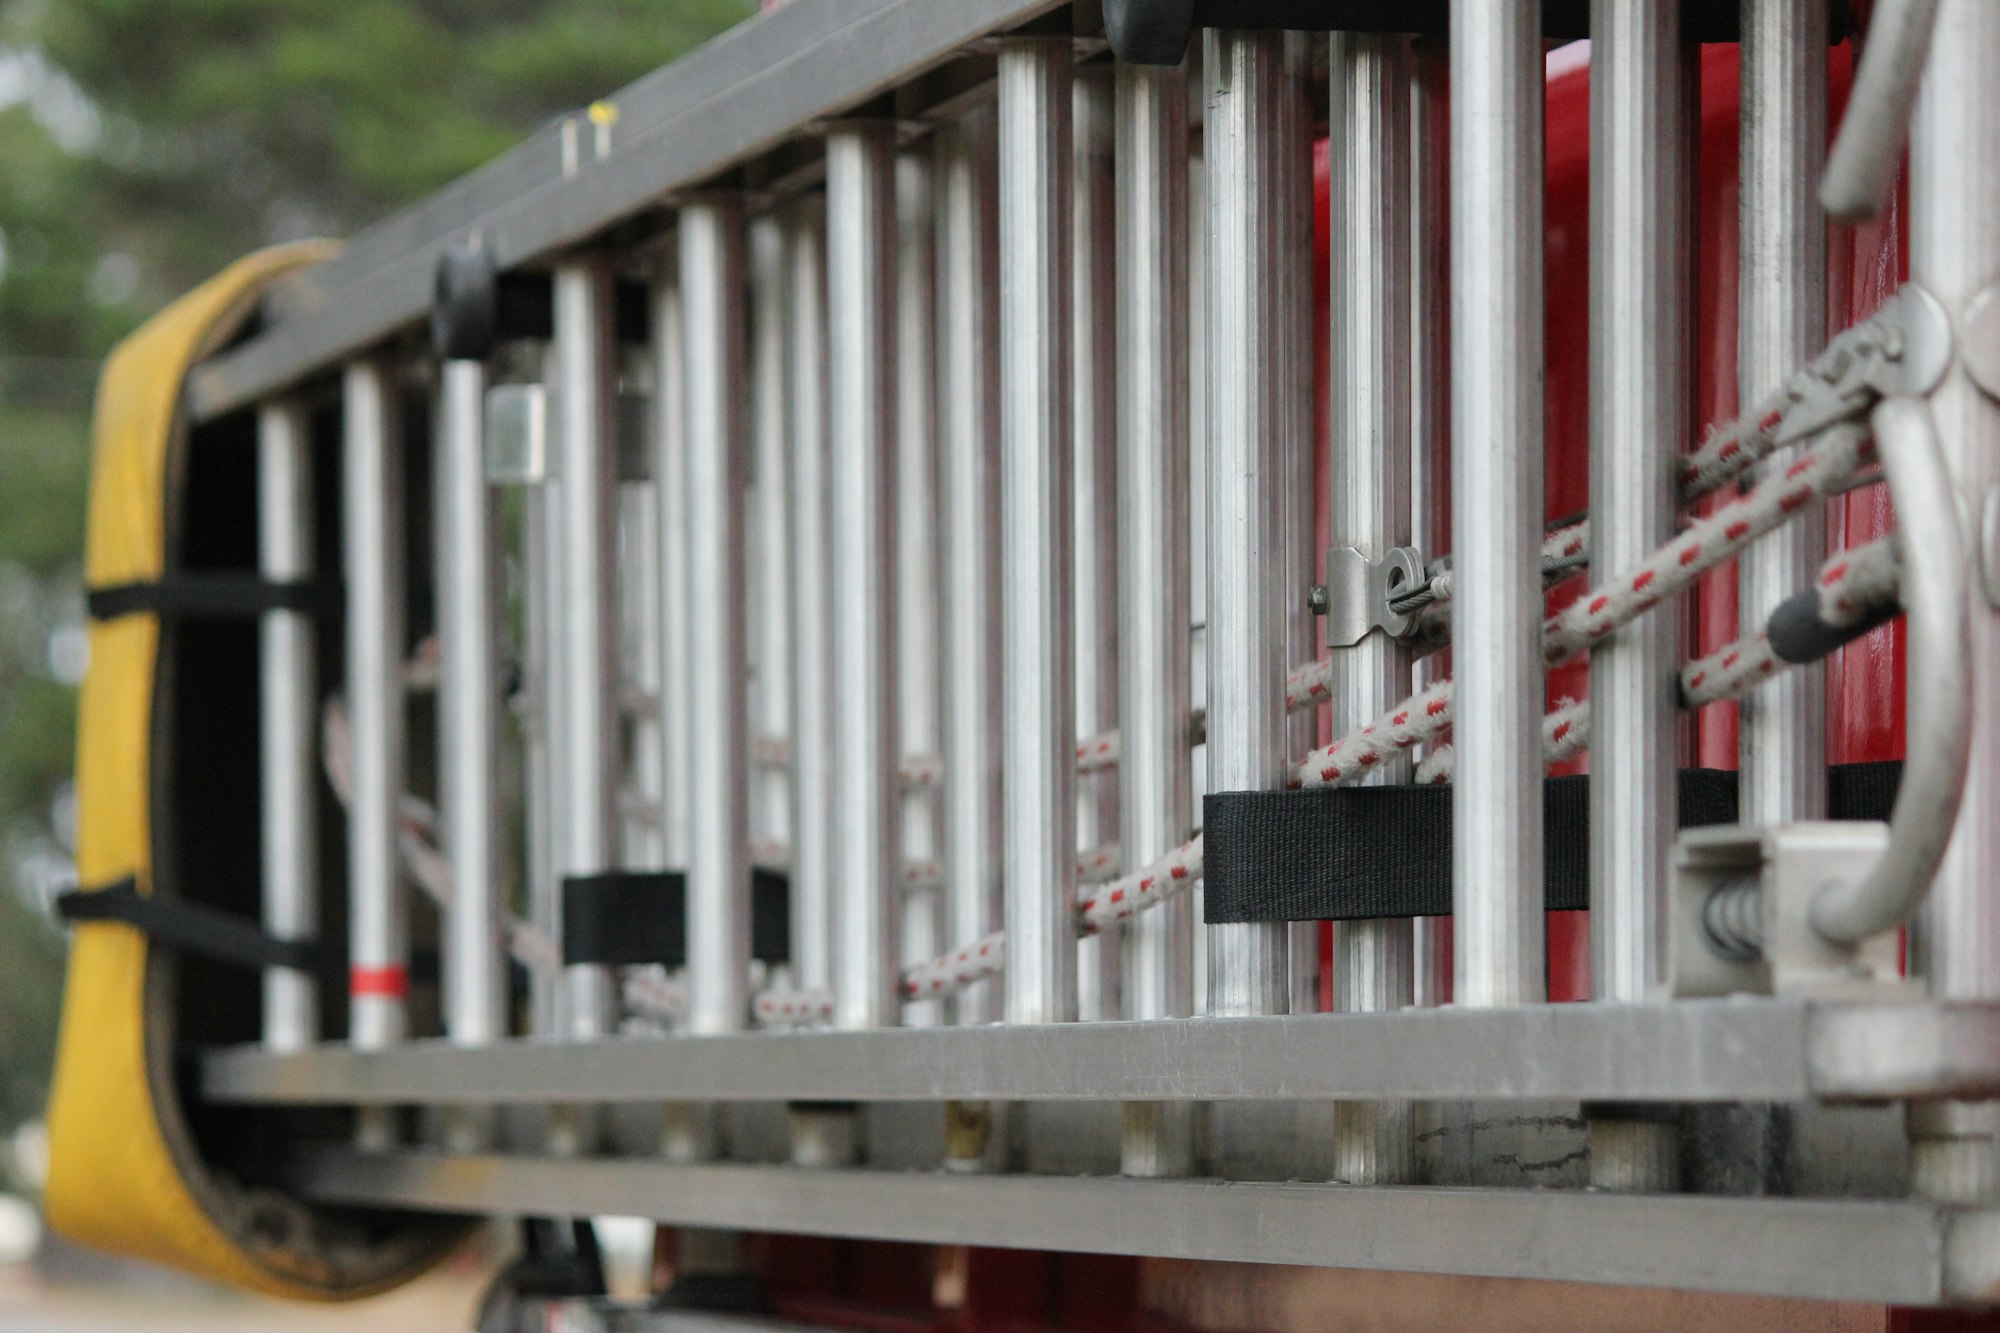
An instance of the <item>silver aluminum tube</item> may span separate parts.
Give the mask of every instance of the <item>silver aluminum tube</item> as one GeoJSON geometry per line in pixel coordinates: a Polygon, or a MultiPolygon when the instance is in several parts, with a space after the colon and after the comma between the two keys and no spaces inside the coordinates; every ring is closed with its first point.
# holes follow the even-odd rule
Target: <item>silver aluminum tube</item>
{"type": "MultiPolygon", "coordinates": [[[[1287,781],[1289,732],[1283,700],[1288,632],[1282,569],[1289,442],[1282,434],[1296,419],[1287,379],[1298,366],[1286,343],[1285,209],[1291,173],[1309,170],[1309,159],[1287,160],[1284,102],[1289,74],[1281,33],[1208,30],[1204,35],[1204,143],[1209,226],[1205,278],[1208,526],[1208,790],[1215,792],[1280,789],[1287,781]]],[[[1284,1013],[1289,1009],[1288,932],[1284,922],[1208,926],[1208,1013],[1218,1016],[1284,1013]]]]}
{"type": "MultiPolygon", "coordinates": [[[[611,269],[603,259],[567,261],[554,270],[554,333],[557,475],[553,485],[559,517],[554,566],[559,573],[551,608],[562,630],[550,648],[555,677],[556,829],[559,868],[565,876],[592,875],[615,869],[618,826],[616,801],[619,728],[616,711],[616,625],[613,595],[616,484],[613,403],[616,370],[611,269]]],[[[563,993],[563,1032],[578,1039],[606,1034],[615,1023],[609,970],[601,965],[567,965],[563,993]]]]}
{"type": "MultiPolygon", "coordinates": [[[[790,739],[794,688],[791,644],[793,567],[790,555],[789,423],[787,413],[786,321],[788,316],[786,223],[775,215],[763,215],[749,223],[748,246],[752,308],[747,373],[751,396],[752,474],[750,481],[750,607],[755,639],[752,645],[752,731],[758,735],[790,739]]],[[[788,844],[792,837],[790,774],[783,768],[771,766],[751,769],[750,837],[761,843],[788,844]]]]}
{"type": "MultiPolygon", "coordinates": [[[[1191,755],[1187,722],[1191,711],[1188,542],[1189,386],[1187,289],[1189,208],[1187,79],[1183,69],[1120,65],[1116,77],[1118,412],[1119,716],[1121,720],[1120,840],[1127,866],[1147,865],[1186,840],[1193,824],[1191,755]]],[[[1192,903],[1183,893],[1130,920],[1125,931],[1125,987],[1132,1019],[1185,1018],[1193,1012],[1192,903]]],[[[1128,1103],[1124,1119],[1122,1170],[1132,1175],[1179,1175],[1193,1170],[1192,1107],[1184,1103],[1128,1103]]]]}
{"type": "Polygon", "coordinates": [[[493,495],[486,480],[483,421],[487,371],[482,361],[450,360],[442,365],[435,445],[437,526],[439,798],[444,850],[454,889],[444,912],[442,963],[445,1033],[455,1045],[485,1045],[506,1037],[506,965],[501,932],[505,880],[500,850],[496,574],[493,495]]]}
{"type": "Polygon", "coordinates": [[[653,465],[656,493],[660,607],[657,630],[660,638],[659,713],[663,759],[661,829],[661,848],[666,868],[686,869],[690,839],[689,736],[687,683],[688,619],[686,564],[687,544],[685,489],[685,417],[682,303],[677,254],[671,245],[660,257],[652,295],[652,327],[654,342],[653,465]]]}
{"type": "Polygon", "coordinates": [[[792,964],[798,986],[823,990],[832,985],[833,773],[834,692],[829,665],[832,653],[832,588],[828,518],[824,209],[815,197],[796,203],[785,219],[785,340],[786,410],[791,471],[792,649],[794,653],[792,751],[793,861],[791,875],[793,925],[792,964]]]}
{"type": "MultiPolygon", "coordinates": [[[[1205,711],[1208,703],[1207,613],[1209,585],[1208,499],[1207,312],[1206,280],[1208,245],[1207,169],[1202,146],[1202,42],[1193,42],[1185,62],[1190,128],[1188,215],[1189,276],[1185,284],[1188,318],[1188,518],[1190,635],[1188,647],[1192,707],[1205,711]]],[[[1193,995],[1196,1015],[1208,1013],[1208,947],[1204,911],[1205,885],[1198,882],[1191,891],[1193,995]]],[[[1198,812],[1209,786],[1206,741],[1195,747],[1191,761],[1194,807],[1198,812]]]]}
{"type": "Polygon", "coordinates": [[[348,364],[343,380],[343,548],[347,589],[346,694],[352,741],[352,789],[349,811],[350,1044],[363,1049],[385,1048],[406,1038],[408,919],[397,839],[399,804],[406,784],[402,670],[404,629],[404,491],[402,430],[393,373],[384,362],[366,359],[348,364]]]}
{"type": "MultiPolygon", "coordinates": [[[[1317,345],[1314,326],[1318,298],[1314,252],[1314,178],[1311,169],[1300,169],[1287,175],[1279,272],[1285,285],[1285,344],[1294,363],[1286,378],[1292,422],[1285,428],[1287,476],[1283,489],[1285,555],[1274,576],[1280,587],[1287,627],[1287,668],[1319,657],[1321,633],[1306,591],[1319,581],[1316,479],[1321,437],[1316,423],[1317,345]]],[[[1281,101],[1285,162],[1312,162],[1318,119],[1311,73],[1318,34],[1292,30],[1285,35],[1286,74],[1281,101]]],[[[1320,922],[1307,920],[1288,923],[1290,1012],[1308,1013],[1320,1010],[1320,922]]],[[[1318,744],[1320,713],[1316,707],[1288,713],[1287,758],[1300,759],[1318,744]]]]}
{"type": "Polygon", "coordinates": [[[691,815],[687,887],[688,1027],[701,1035],[739,1030],[747,1023],[750,911],[748,846],[747,627],[744,613],[747,434],[744,407],[746,290],[742,206],[735,194],[704,194],[684,201],[679,218],[686,433],[684,443],[688,633],[686,645],[691,815]]]}
{"type": "MultiPolygon", "coordinates": [[[[2000,275],[2000,165],[1991,148],[2000,134],[2000,8],[1977,0],[1943,0],[1912,133],[1910,277],[1942,302],[1958,328],[1965,328],[1969,303],[2000,275]]],[[[2000,995],[2000,903],[1991,890],[2000,869],[2000,821],[1980,816],[2000,800],[2000,613],[1992,596],[1998,574],[1991,536],[1980,542],[1983,568],[1970,614],[1974,732],[1960,820],[1915,935],[1919,967],[1936,999],[1989,999],[2000,995]]],[[[1963,354],[1930,399],[1937,430],[1963,498],[1961,508],[1992,532],[1995,487],[2000,487],[2000,405],[1971,381],[1963,354]]]]}
{"type": "MultiPolygon", "coordinates": [[[[1117,283],[1120,359],[1118,428],[1119,514],[1119,711],[1121,719],[1121,844],[1128,866],[1148,865],[1187,839],[1194,821],[1188,721],[1191,711],[1189,572],[1189,376],[1186,290],[1188,262],[1187,84],[1184,70],[1126,65],[1119,68],[1117,95],[1117,283]]],[[[1185,1017],[1192,1013],[1192,919],[1186,895],[1180,894],[1133,918],[1127,928],[1127,992],[1133,1019],[1185,1017]]]]}
{"type": "MultiPolygon", "coordinates": [[[[1410,56],[1407,36],[1334,33],[1328,61],[1334,111],[1332,195],[1337,202],[1331,258],[1331,343],[1335,350],[1333,429],[1328,491],[1333,545],[1354,547],[1377,559],[1412,540],[1410,328],[1411,234],[1410,56]]],[[[1405,918],[1335,923],[1335,1008],[1349,1012],[1393,1011],[1414,1002],[1412,921],[1405,918]]],[[[1333,733],[1341,736],[1369,723],[1411,692],[1411,654],[1379,631],[1331,655],[1330,699],[1333,733]]],[[[1340,1103],[1335,1114],[1336,1178],[1363,1185],[1408,1180],[1414,1169],[1411,1111],[1407,1103],[1340,1103]]],[[[1370,783],[1408,782],[1411,762],[1404,756],[1382,766],[1370,783]]]]}
{"type": "Polygon", "coordinates": [[[1538,1002],[1546,997],[1540,728],[1545,686],[1539,640],[1543,604],[1539,567],[1544,499],[1543,70],[1540,0],[1498,5],[1485,0],[1452,0],[1453,541],[1456,570],[1454,852],[1456,1003],[1473,1007],[1538,1002]]]}
{"type": "MultiPolygon", "coordinates": [[[[936,215],[940,558],[944,581],[942,604],[943,751],[948,775],[942,794],[948,937],[953,944],[979,939],[1001,926],[1001,817],[999,379],[997,184],[997,125],[991,106],[982,106],[940,127],[934,140],[936,215]]],[[[965,1024],[989,1023],[998,1017],[997,984],[980,982],[959,994],[956,1019],[965,1024]]]]}
{"type": "MultiPolygon", "coordinates": [[[[1412,145],[1410,227],[1412,538],[1427,559],[1449,550],[1451,493],[1450,456],[1451,379],[1450,374],[1449,230],[1450,170],[1449,56],[1443,45],[1419,40],[1412,51],[1410,116],[1412,145]]],[[[1424,917],[1413,921],[1413,1003],[1426,1006],[1441,1004],[1449,994],[1452,975],[1449,918],[1424,917]]],[[[1415,686],[1422,689],[1450,675],[1448,650],[1418,661],[1415,686]]]]}
{"type": "MultiPolygon", "coordinates": [[[[1743,0],[1741,53],[1741,207],[1738,282],[1738,397],[1744,405],[1763,401],[1824,346],[1826,322],[1826,223],[1813,187],[1825,150],[1827,106],[1827,8],[1810,0],[1743,0]]],[[[1782,674],[1740,698],[1739,763],[1742,775],[1741,819],[1755,824],[1824,818],[1826,808],[1825,679],[1823,666],[1814,663],[1782,674]]],[[[1824,555],[1824,528],[1819,522],[1787,524],[1738,556],[1739,622],[1759,626],[1782,600],[1810,582],[1824,555]]],[[[1782,467],[1792,451],[1786,451],[1774,465],[1782,467]]]]}
{"type": "MultiPolygon", "coordinates": [[[[319,931],[315,636],[311,618],[301,610],[265,611],[260,621],[262,923],[275,938],[310,941],[319,931]]],[[[287,399],[264,404],[258,412],[259,567],[262,578],[276,582],[302,581],[312,576],[313,550],[310,420],[303,404],[287,399]]],[[[311,973],[272,967],[263,973],[262,1041],[268,1049],[286,1051],[312,1045],[319,1037],[318,990],[311,973]]]]}
{"type": "MultiPolygon", "coordinates": [[[[525,491],[522,508],[522,666],[526,701],[518,716],[522,743],[524,850],[529,921],[549,939],[560,938],[560,887],[554,847],[555,780],[551,698],[553,688],[552,647],[554,636],[551,563],[554,491],[546,481],[525,491]]],[[[530,972],[529,1032],[536,1037],[553,1037],[558,1031],[559,964],[537,965],[530,972]]]]}
{"type": "MultiPolygon", "coordinates": [[[[1682,180],[1679,0],[1635,6],[1615,0],[1593,0],[1591,57],[1590,506],[1593,567],[1602,575],[1635,567],[1675,535],[1676,492],[1673,465],[1687,434],[1688,404],[1682,248],[1682,180]]],[[[1594,650],[1590,660],[1592,715],[1590,799],[1592,980],[1595,999],[1643,1003],[1664,964],[1667,865],[1677,826],[1676,674],[1682,651],[1676,607],[1636,619],[1594,650]]]]}
{"type": "Polygon", "coordinates": [[[1005,922],[1007,949],[1005,1020],[1013,1024],[1073,1021],[1078,1015],[1075,880],[1072,493],[1073,436],[1071,335],[1072,53],[1067,37],[1008,41],[998,54],[1001,368],[1003,733],[1005,922]]]}
{"type": "Polygon", "coordinates": [[[834,725],[834,1024],[845,1029],[893,1026],[901,1018],[896,964],[898,833],[897,635],[894,596],[896,459],[894,358],[896,293],[895,129],[886,121],[837,124],[827,140],[827,332],[829,387],[831,573],[837,596],[832,607],[834,725]]]}
{"type": "MultiPolygon", "coordinates": [[[[896,545],[897,705],[900,748],[904,754],[937,754],[940,748],[939,541],[936,512],[938,455],[935,368],[935,297],[932,172],[927,151],[912,149],[899,154],[896,164],[897,213],[896,406],[896,545]]],[[[958,942],[944,936],[942,888],[927,885],[903,889],[899,957],[906,963],[930,960],[958,942]]],[[[906,862],[935,862],[940,853],[938,793],[933,786],[904,790],[900,799],[901,853],[906,862]]],[[[932,1002],[909,1006],[904,1020],[914,1025],[935,1023],[943,1006],[932,1002]]]]}
{"type": "MultiPolygon", "coordinates": [[[[1689,266],[1686,258],[1690,166],[1678,0],[1640,6],[1593,0],[1591,64],[1590,472],[1593,564],[1601,575],[1632,568],[1673,537],[1677,504],[1674,464],[1689,430],[1689,266]]],[[[1681,608],[1677,603],[1633,622],[1593,651],[1590,664],[1593,723],[1590,784],[1592,985],[1596,1000],[1643,1003],[1664,971],[1668,862],[1677,827],[1677,671],[1681,656],[1681,608]]],[[[1651,1117],[1592,1116],[1590,1180],[1597,1188],[1660,1191],[1678,1186],[1678,1125],[1651,1117]]]]}
{"type": "Polygon", "coordinates": [[[661,707],[664,643],[660,628],[662,602],[658,486],[650,476],[644,481],[622,481],[619,488],[619,583],[621,660],[628,695],[638,706],[628,705],[630,734],[621,804],[622,817],[621,862],[628,867],[653,868],[664,865],[665,831],[665,734],[661,707]]]}
{"type": "MultiPolygon", "coordinates": [[[[1082,738],[1118,728],[1120,642],[1118,613],[1119,499],[1117,468],[1118,377],[1120,362],[1115,294],[1116,244],[1112,66],[1099,64],[1077,71],[1073,80],[1072,301],[1074,509],[1075,730],[1082,738]]],[[[1120,929],[1112,928],[1078,940],[1079,1015],[1086,1021],[1121,1018],[1120,929]]],[[[1079,852],[1119,843],[1119,767],[1079,778],[1076,784],[1076,839],[1079,852]]]]}

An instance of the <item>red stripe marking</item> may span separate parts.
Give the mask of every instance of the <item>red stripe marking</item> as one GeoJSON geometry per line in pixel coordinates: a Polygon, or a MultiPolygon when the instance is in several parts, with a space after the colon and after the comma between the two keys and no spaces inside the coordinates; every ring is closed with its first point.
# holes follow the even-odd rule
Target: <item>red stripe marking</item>
{"type": "Polygon", "coordinates": [[[399,1000],[407,997],[408,987],[407,969],[400,964],[378,967],[353,966],[350,970],[350,993],[354,996],[373,996],[399,1000]]]}
{"type": "Polygon", "coordinates": [[[1729,525],[1725,530],[1725,537],[1732,541],[1741,539],[1749,532],[1750,526],[1747,521],[1740,520],[1729,525]]]}
{"type": "Polygon", "coordinates": [[[1655,572],[1651,570],[1644,570],[1632,580],[1632,590],[1641,591],[1650,585],[1655,580],[1655,572]]]}

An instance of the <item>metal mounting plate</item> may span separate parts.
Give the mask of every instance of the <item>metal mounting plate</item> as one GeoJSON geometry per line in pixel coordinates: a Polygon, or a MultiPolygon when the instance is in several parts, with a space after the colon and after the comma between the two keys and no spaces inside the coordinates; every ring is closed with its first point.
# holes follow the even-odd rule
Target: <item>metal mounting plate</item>
{"type": "Polygon", "coordinates": [[[1392,637],[1404,637],[1418,624],[1418,612],[1398,612],[1393,605],[1397,597],[1416,590],[1425,581],[1423,556],[1412,546],[1393,547],[1377,561],[1355,546],[1331,548],[1324,553],[1325,643],[1330,648],[1352,647],[1378,628],[1392,637]]]}

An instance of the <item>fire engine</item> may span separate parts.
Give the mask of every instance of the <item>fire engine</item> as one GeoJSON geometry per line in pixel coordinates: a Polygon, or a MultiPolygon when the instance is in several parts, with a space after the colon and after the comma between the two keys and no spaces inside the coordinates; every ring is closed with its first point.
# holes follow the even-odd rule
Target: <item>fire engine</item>
{"type": "Polygon", "coordinates": [[[50,1221],[78,1240],[294,1298],[356,1298],[420,1275],[484,1219],[519,1228],[482,1327],[1072,1329],[1784,1324],[1920,1327],[2000,1297],[2000,4],[1950,0],[809,0],[763,13],[350,240],[253,254],[173,305],[113,354],[98,396],[87,562],[92,653],[81,705],[79,889],[51,1125],[50,1221]],[[657,1289],[639,1303],[606,1297],[592,1217],[658,1222],[657,1289]]]}

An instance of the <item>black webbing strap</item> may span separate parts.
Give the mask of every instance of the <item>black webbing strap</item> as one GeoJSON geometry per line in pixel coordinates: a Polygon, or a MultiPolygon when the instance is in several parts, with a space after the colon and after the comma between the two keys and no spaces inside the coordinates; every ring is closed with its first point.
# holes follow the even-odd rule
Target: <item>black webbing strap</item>
{"type": "MultiPolygon", "coordinates": [[[[563,882],[562,951],[564,964],[634,965],[656,962],[671,967],[683,966],[688,958],[685,925],[686,879],[682,871],[628,872],[566,877],[563,882]]],[[[788,876],[758,867],[752,873],[751,944],[753,958],[772,964],[789,962],[790,928],[788,876]]]]}
{"type": "MultiPolygon", "coordinates": [[[[1211,794],[1204,800],[1205,920],[1210,923],[1354,919],[1450,915],[1452,908],[1452,789],[1448,784],[1211,794]]],[[[1544,803],[1545,903],[1548,911],[1588,908],[1589,777],[1578,775],[1547,778],[1544,803]]],[[[1900,761],[1834,766],[1829,772],[1829,814],[1836,819],[1887,819],[1895,798],[1900,761]]],[[[1679,810],[1682,827],[1731,823],[1737,818],[1737,773],[1690,768],[1679,773],[1679,810]]]]}
{"type": "Polygon", "coordinates": [[[250,969],[280,967],[315,973],[344,971],[344,960],[332,959],[314,942],[281,939],[268,934],[260,926],[234,914],[187,900],[139,894],[135,880],[130,877],[102,888],[70,890],[57,896],[54,905],[58,918],[71,923],[114,921],[139,929],[153,943],[179,951],[250,969]]]}
{"type": "Polygon", "coordinates": [[[320,584],[308,581],[270,581],[252,573],[221,571],[175,571],[153,581],[131,582],[90,589],[86,595],[87,612],[92,619],[102,621],[139,613],[155,613],[164,617],[196,619],[249,619],[275,609],[317,614],[324,608],[328,593],[320,584]]]}

